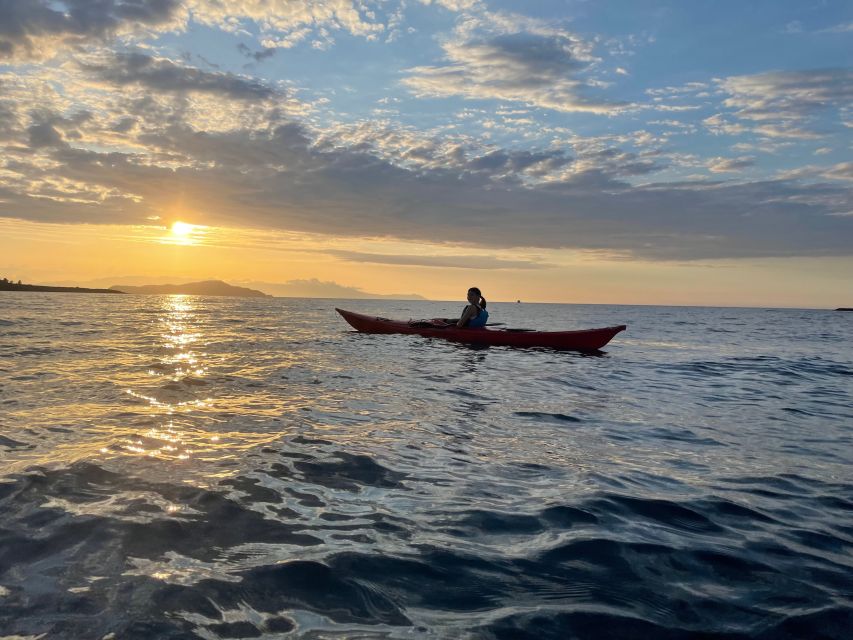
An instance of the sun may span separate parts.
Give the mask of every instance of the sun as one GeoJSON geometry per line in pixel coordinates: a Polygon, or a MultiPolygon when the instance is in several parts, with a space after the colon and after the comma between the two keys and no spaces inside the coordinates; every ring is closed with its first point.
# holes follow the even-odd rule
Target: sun
{"type": "Polygon", "coordinates": [[[191,235],[196,226],[191,224],[180,221],[175,221],[171,227],[171,234],[177,238],[182,239],[188,239],[191,235]]]}
{"type": "Polygon", "coordinates": [[[169,234],[160,241],[164,243],[176,245],[195,245],[200,244],[207,229],[205,226],[192,224],[181,221],[174,221],[169,229],[169,234]]]}

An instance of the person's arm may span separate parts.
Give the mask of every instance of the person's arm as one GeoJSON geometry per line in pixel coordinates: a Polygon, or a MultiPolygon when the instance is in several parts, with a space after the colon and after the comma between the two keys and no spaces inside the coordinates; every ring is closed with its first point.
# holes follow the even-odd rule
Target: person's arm
{"type": "Polygon", "coordinates": [[[458,327],[462,327],[466,326],[469,321],[476,316],[479,312],[478,308],[474,305],[468,305],[465,309],[460,319],[456,323],[458,327]]]}

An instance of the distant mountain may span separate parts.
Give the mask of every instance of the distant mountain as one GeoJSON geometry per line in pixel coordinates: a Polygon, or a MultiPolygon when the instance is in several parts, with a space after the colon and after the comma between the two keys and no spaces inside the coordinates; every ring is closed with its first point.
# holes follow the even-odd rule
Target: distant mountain
{"type": "Polygon", "coordinates": [[[176,285],[170,284],[133,286],[125,285],[114,285],[109,289],[132,294],[144,294],[167,295],[171,294],[186,295],[219,296],[250,297],[273,297],[260,291],[243,287],[234,286],[219,280],[211,280],[207,281],[194,282],[176,285]]]}
{"type": "Polygon", "coordinates": [[[386,299],[409,300],[426,300],[423,296],[414,293],[388,294],[380,294],[368,292],[358,288],[341,285],[332,281],[324,281],[313,279],[292,280],[282,283],[253,282],[247,283],[255,286],[260,287],[278,297],[322,298],[341,299],[386,299]]]}

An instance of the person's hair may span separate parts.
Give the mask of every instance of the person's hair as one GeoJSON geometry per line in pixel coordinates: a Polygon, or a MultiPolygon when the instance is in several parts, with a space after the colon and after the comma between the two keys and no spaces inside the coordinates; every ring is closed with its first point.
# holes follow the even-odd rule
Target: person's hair
{"type": "Polygon", "coordinates": [[[476,287],[470,287],[468,291],[473,292],[478,296],[481,308],[485,309],[487,305],[487,300],[483,297],[480,289],[476,287]]]}

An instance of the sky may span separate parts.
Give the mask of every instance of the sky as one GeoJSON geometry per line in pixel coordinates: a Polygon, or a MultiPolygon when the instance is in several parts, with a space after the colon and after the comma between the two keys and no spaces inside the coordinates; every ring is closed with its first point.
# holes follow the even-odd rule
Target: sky
{"type": "Polygon", "coordinates": [[[452,0],[0,0],[0,275],[33,283],[97,285],[160,283],[216,278],[282,295],[350,296],[395,295],[464,300],[468,286],[479,286],[489,300],[632,304],[818,307],[853,306],[853,4],[847,0],[578,0],[514,2],[452,0]]]}

